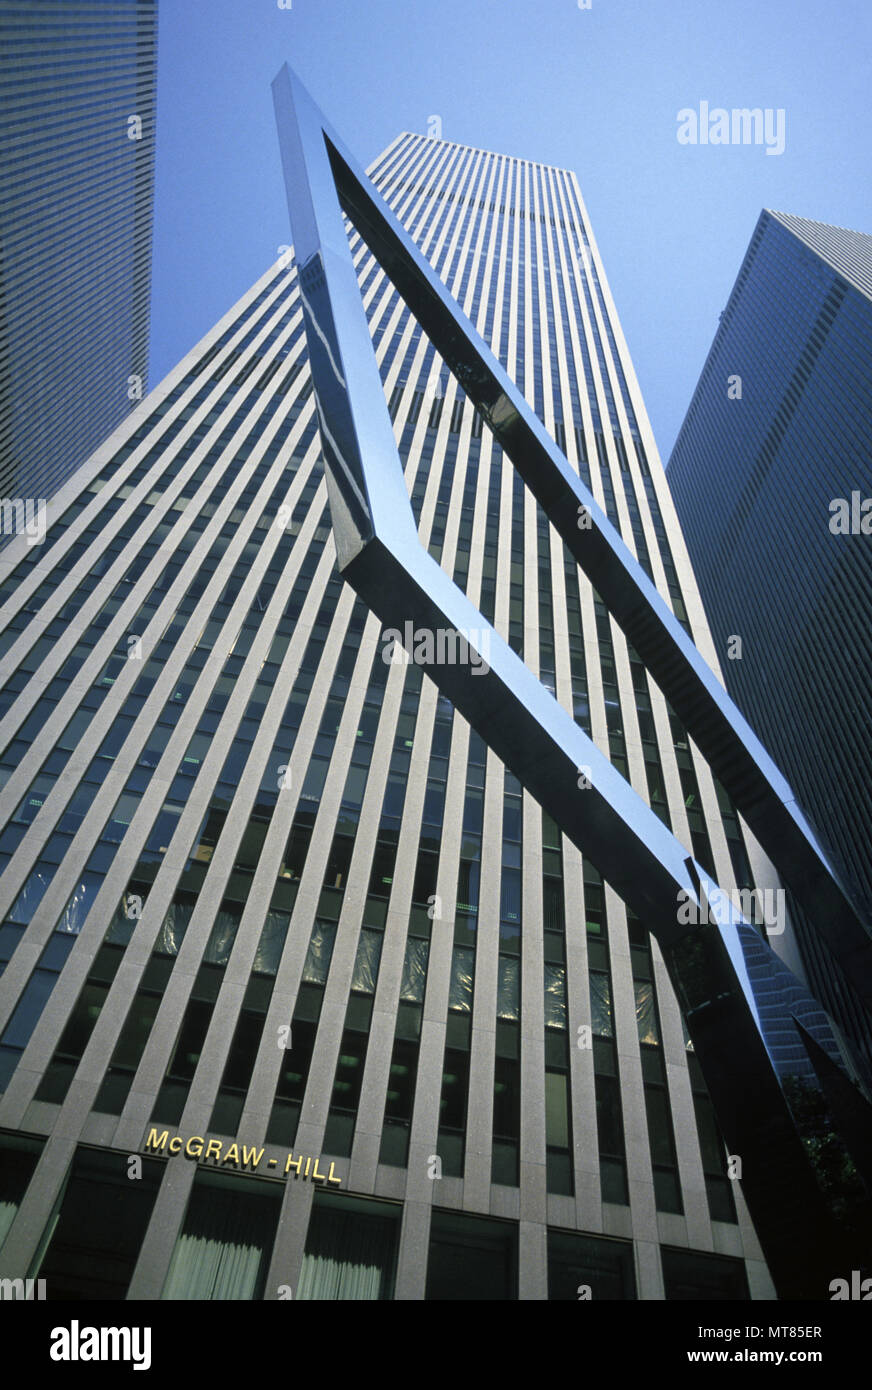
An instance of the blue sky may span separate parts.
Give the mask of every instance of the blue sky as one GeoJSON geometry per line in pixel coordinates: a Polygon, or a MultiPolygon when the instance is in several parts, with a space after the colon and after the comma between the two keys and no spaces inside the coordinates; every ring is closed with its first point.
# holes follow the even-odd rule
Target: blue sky
{"type": "Polygon", "coordinates": [[[282,62],[289,60],[361,163],[367,165],[401,129],[426,132],[429,117],[441,116],[443,137],[576,170],[661,453],[667,459],[761,208],[765,206],[872,233],[870,62],[872,6],[865,0],[593,0],[586,10],[575,0],[298,0],[281,10],[277,0],[160,0],[157,163],[150,384],[154,386],[267,268],[290,237],[269,87],[282,62]],[[768,156],[764,145],[681,145],[677,138],[679,110],[709,107],[784,109],[785,152],[768,156]]]}

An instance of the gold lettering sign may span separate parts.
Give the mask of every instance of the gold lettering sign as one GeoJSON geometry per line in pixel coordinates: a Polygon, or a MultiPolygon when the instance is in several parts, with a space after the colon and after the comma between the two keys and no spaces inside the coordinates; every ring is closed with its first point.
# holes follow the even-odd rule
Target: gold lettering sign
{"type": "Polygon", "coordinates": [[[170,1135],[168,1131],[151,1127],[144,1145],[145,1153],[173,1155],[183,1154],[188,1159],[203,1162],[212,1160],[211,1166],[228,1167],[250,1171],[259,1170],[286,1178],[291,1172],[299,1179],[336,1185],[341,1184],[341,1178],[335,1175],[332,1160],[326,1174],[319,1170],[320,1156],[288,1153],[283,1166],[280,1161],[274,1158],[263,1161],[265,1149],[234,1142],[225,1145],[219,1139],[206,1140],[201,1136],[191,1136],[186,1140],[180,1135],[170,1135]]]}

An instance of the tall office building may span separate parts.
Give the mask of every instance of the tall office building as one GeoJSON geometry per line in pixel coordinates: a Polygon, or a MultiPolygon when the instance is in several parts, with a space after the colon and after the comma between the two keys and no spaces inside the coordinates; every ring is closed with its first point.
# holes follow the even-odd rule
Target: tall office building
{"type": "MultiPolygon", "coordinates": [[[[0,499],[49,498],[130,411],[147,390],[155,131],[157,0],[0,0],[0,230],[3,252],[0,268],[0,499]]],[[[0,546],[24,523],[11,510],[0,528],[0,546]]]]}
{"type": "MultiPolygon", "coordinates": [[[[838,872],[867,916],[872,915],[872,774],[869,610],[872,603],[872,568],[868,537],[872,527],[872,283],[872,236],[765,210],[759,220],[666,470],[730,693],[789,780],[838,872]]],[[[813,989],[854,1041],[872,1075],[872,1027],[843,973],[801,913],[793,913],[813,989]]]]}
{"type": "MultiPolygon", "coordinates": [[[[57,495],[43,546],[16,539],[0,557],[2,819],[0,1034],[0,1274],[45,1279],[48,1298],[662,1299],[772,1297],[772,1284],[737,1184],[731,1181],[706,1089],[658,948],[646,930],[337,575],[296,268],[287,252],[106,441],[57,495]]],[[[356,233],[349,235],[421,540],[695,856],[726,887],[775,879],[659,691],[356,233]]],[[[574,174],[416,134],[401,134],[375,163],[370,174],[712,662],[716,661],[653,438],[574,174]]]]}

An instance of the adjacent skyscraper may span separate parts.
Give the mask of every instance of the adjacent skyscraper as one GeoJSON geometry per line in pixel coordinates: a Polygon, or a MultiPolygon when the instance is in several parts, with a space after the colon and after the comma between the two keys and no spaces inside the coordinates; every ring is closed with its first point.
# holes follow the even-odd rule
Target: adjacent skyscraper
{"type": "MultiPolygon", "coordinates": [[[[0,499],[49,498],[146,393],[155,137],[157,0],[99,0],[46,5],[38,0],[0,0],[2,143],[0,150],[0,236],[2,240],[2,336],[0,340],[0,499]]],[[[17,524],[13,509],[3,515],[0,546],[17,524]]]]}
{"type": "MultiPolygon", "coordinates": [[[[658,949],[645,929],[336,574],[296,267],[287,253],[94,454],[58,494],[41,547],[17,538],[0,558],[0,767],[5,784],[0,802],[0,1150],[0,1274],[45,1278],[49,1297],[518,1299],[769,1297],[773,1291],[658,949]]],[[[663,697],[370,254],[352,233],[359,280],[422,542],[721,885],[776,887],[776,880],[663,697]]],[[[376,161],[371,175],[713,664],[716,659],[639,391],[574,174],[444,141],[404,133],[376,161]]]]}
{"type": "MultiPolygon", "coordinates": [[[[670,460],[667,474],[730,692],[794,787],[837,870],[867,914],[872,910],[872,775],[869,613],[872,594],[872,236],[770,211],[762,212],[670,460]]],[[[796,914],[804,956],[815,991],[861,1049],[872,1069],[870,1020],[816,933],[796,914]]]]}

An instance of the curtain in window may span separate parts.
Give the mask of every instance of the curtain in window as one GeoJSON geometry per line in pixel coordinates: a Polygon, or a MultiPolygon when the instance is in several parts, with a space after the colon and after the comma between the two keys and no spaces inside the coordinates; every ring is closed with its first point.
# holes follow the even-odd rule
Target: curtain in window
{"type": "Polygon", "coordinates": [[[653,983],[649,981],[634,980],[636,1012],[639,1042],[650,1044],[659,1044],[659,1036],[657,1028],[657,1018],[653,983]]]}
{"type": "Polygon", "coordinates": [[[204,961],[224,966],[228,963],[242,915],[242,907],[222,905],[217,914],[204,955],[204,961]]]}
{"type": "Polygon", "coordinates": [[[30,875],[24,885],[17,899],[7,915],[7,920],[20,924],[27,925],[31,920],[47,888],[50,876],[36,868],[30,875]]]}
{"type": "Polygon", "coordinates": [[[591,1017],[592,1033],[597,1036],[610,1038],[614,1035],[612,1006],[609,975],[605,972],[591,971],[589,976],[590,982],[591,1017]]]}
{"type": "Polygon", "coordinates": [[[54,931],[72,934],[78,934],[81,930],[88,913],[103,882],[102,876],[86,872],[72,894],[56,926],[54,931]]]}
{"type": "Polygon", "coordinates": [[[333,922],[316,919],[313,927],[302,975],[303,982],[325,984],[333,951],[337,924],[333,922]]]}
{"type": "Polygon", "coordinates": [[[306,1300],[376,1300],[389,1298],[397,1231],[396,1222],[390,1218],[372,1217],[360,1213],[329,1210],[316,1204],[313,1208],[297,1297],[306,1300]]]}
{"type": "Polygon", "coordinates": [[[566,1027],[566,967],[545,963],[544,989],[545,1021],[546,1026],[566,1027]]]}
{"type": "Polygon", "coordinates": [[[520,973],[520,962],[518,958],[500,955],[498,966],[498,993],[497,1014],[499,1018],[518,1021],[519,1017],[520,973]]]}
{"type": "Polygon", "coordinates": [[[410,937],[407,941],[400,992],[400,999],[409,1002],[423,1002],[430,942],[410,937]]]}
{"type": "Polygon", "coordinates": [[[194,909],[193,903],[184,903],[172,902],[169,907],[160,930],[154,949],[159,952],[173,956],[178,954],[194,909]]]}
{"type": "Polygon", "coordinates": [[[279,1203],[269,1198],[222,1189],[217,1185],[195,1185],[182,1233],[178,1238],[162,1294],[163,1300],[249,1300],[259,1297],[278,1219],[279,1203]]]}
{"type": "Polygon", "coordinates": [[[11,1226],[18,1208],[18,1204],[13,1201],[6,1201],[0,1200],[0,1246],[1,1246],[11,1226]]]}
{"type": "Polygon", "coordinates": [[[382,933],[364,928],[360,934],[351,988],[356,991],[374,994],[377,980],[382,946],[382,933]]]}
{"type": "Polygon", "coordinates": [[[474,958],[474,951],[456,946],[453,951],[452,970],[449,994],[449,1009],[455,1009],[470,1013],[472,1005],[474,958]]]}
{"type": "Polygon", "coordinates": [[[252,968],[256,972],[273,975],[277,972],[285,941],[290,918],[288,914],[269,910],[265,920],[252,968]]]}
{"type": "Polygon", "coordinates": [[[121,944],[126,946],[132,937],[138,918],[134,916],[128,917],[121,903],[116,910],[106,934],[106,941],[121,944]]]}
{"type": "Polygon", "coordinates": [[[206,1238],[183,1235],[177,1244],[165,1289],[162,1295],[163,1299],[192,1300],[209,1300],[213,1299],[240,1300],[252,1299],[261,1261],[261,1250],[256,1246],[239,1245],[206,1238]]]}

